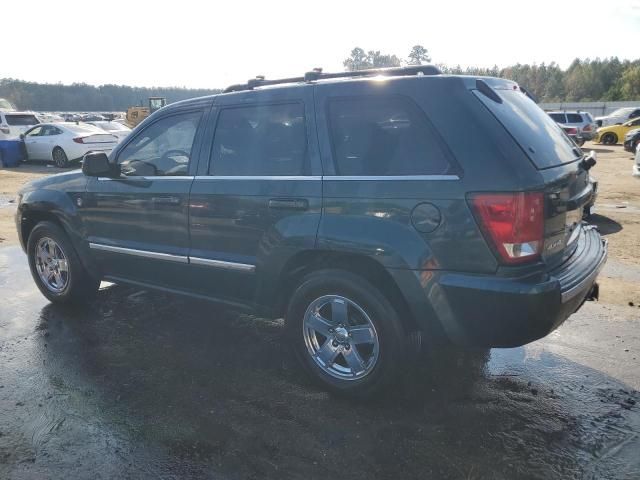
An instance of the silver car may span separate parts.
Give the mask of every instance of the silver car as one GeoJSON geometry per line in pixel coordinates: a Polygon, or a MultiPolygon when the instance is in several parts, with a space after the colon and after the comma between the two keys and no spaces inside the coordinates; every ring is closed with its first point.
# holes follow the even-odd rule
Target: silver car
{"type": "Polygon", "coordinates": [[[597,124],[589,112],[571,111],[554,111],[550,112],[547,112],[552,119],[563,126],[574,127],[577,129],[577,136],[586,141],[592,140],[595,136],[597,128],[597,124]]]}

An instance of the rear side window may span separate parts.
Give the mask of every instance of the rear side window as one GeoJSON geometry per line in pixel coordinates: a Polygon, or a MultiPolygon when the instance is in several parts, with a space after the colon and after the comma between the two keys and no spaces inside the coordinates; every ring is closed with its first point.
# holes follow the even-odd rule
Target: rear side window
{"type": "Polygon", "coordinates": [[[558,113],[551,113],[550,116],[553,120],[559,123],[566,123],[565,116],[564,114],[558,113]]]}
{"type": "Polygon", "coordinates": [[[475,90],[476,96],[496,117],[526,153],[538,169],[542,169],[556,166],[571,162],[581,157],[582,153],[577,147],[567,136],[558,124],[551,118],[534,102],[519,90],[497,89],[497,92],[504,102],[498,103],[475,90]]]}
{"type": "Polygon", "coordinates": [[[584,121],[581,114],[574,114],[570,113],[568,114],[567,115],[568,123],[581,123],[584,121]]]}
{"type": "Polygon", "coordinates": [[[5,114],[6,121],[8,125],[13,126],[28,126],[35,125],[40,123],[34,115],[14,114],[5,114]]]}
{"type": "Polygon", "coordinates": [[[329,124],[336,174],[342,176],[388,176],[449,174],[454,172],[440,139],[424,113],[411,99],[399,96],[363,96],[361,97],[333,98],[329,102],[329,124]]]}
{"type": "Polygon", "coordinates": [[[225,108],[220,112],[214,137],[209,174],[220,176],[297,176],[309,174],[304,108],[302,103],[284,104],[225,108]]]}

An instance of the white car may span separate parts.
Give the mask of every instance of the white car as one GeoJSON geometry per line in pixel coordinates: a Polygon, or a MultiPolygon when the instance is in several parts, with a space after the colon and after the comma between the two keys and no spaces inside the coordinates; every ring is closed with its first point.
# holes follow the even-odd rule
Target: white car
{"type": "Polygon", "coordinates": [[[18,139],[22,133],[26,131],[31,127],[40,123],[35,114],[31,112],[3,111],[0,110],[0,140],[18,139]]]}
{"type": "Polygon", "coordinates": [[[636,151],[634,163],[632,172],[633,176],[640,177],[640,144],[636,147],[636,151]]]}
{"type": "Polygon", "coordinates": [[[107,133],[103,130],[92,125],[71,123],[49,123],[36,126],[29,130],[21,137],[25,145],[28,160],[34,160],[53,161],[60,168],[67,166],[69,162],[82,159],[86,153],[100,151],[108,154],[118,143],[117,137],[107,133]]]}
{"type": "Polygon", "coordinates": [[[601,127],[609,126],[611,125],[622,124],[633,118],[640,117],[640,108],[636,107],[624,107],[616,110],[610,114],[606,116],[596,117],[595,122],[601,127]]]}
{"type": "Polygon", "coordinates": [[[128,136],[132,129],[116,121],[93,121],[91,122],[87,122],[88,124],[96,126],[109,133],[118,137],[118,140],[121,141],[128,136]]]}

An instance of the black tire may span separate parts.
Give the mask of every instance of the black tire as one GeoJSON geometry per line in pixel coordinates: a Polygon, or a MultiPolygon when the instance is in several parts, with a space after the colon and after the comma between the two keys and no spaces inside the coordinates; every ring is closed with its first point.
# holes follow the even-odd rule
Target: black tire
{"type": "Polygon", "coordinates": [[[66,168],[69,162],[66,154],[61,147],[55,147],[52,152],[52,157],[55,164],[58,168],[66,168]]]}
{"type": "Polygon", "coordinates": [[[362,278],[349,272],[335,269],[327,269],[314,272],[304,277],[291,297],[285,318],[287,337],[292,345],[300,364],[320,386],[338,395],[359,399],[370,398],[398,380],[401,367],[405,367],[408,360],[404,346],[405,339],[404,330],[397,313],[385,296],[375,287],[362,278]],[[344,379],[336,378],[319,366],[308,348],[305,338],[304,320],[306,311],[317,299],[333,295],[341,296],[356,303],[368,316],[375,329],[379,347],[377,359],[370,367],[370,371],[361,378],[344,379]]]}
{"type": "Polygon", "coordinates": [[[76,251],[68,237],[61,227],[51,222],[45,221],[37,224],[30,233],[27,244],[27,255],[32,276],[36,284],[44,296],[49,300],[56,303],[79,304],[86,303],[94,298],[99,288],[100,280],[93,277],[89,274],[80,260],[76,251]],[[67,261],[67,270],[66,283],[60,291],[55,291],[46,285],[38,271],[37,260],[35,251],[40,241],[45,238],[49,238],[59,247],[67,261]]]}
{"type": "Polygon", "coordinates": [[[613,145],[617,144],[618,140],[617,135],[613,133],[609,132],[610,133],[605,133],[602,138],[602,143],[606,145],[613,145]]]}

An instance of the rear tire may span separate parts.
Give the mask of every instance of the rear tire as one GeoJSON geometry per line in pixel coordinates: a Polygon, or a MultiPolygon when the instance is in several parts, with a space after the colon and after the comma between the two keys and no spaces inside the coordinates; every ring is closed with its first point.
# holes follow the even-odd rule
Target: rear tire
{"type": "Polygon", "coordinates": [[[52,153],[52,157],[55,164],[58,168],[66,168],[68,165],[68,159],[66,154],[61,147],[55,147],[52,153]]]}
{"type": "Polygon", "coordinates": [[[606,133],[602,138],[602,143],[606,145],[613,145],[617,144],[618,139],[616,134],[612,133],[606,133]]]}
{"type": "Polygon", "coordinates": [[[90,275],[83,265],[66,233],[55,223],[45,221],[37,224],[29,235],[27,245],[27,252],[31,273],[37,286],[45,297],[52,302],[59,303],[84,303],[93,299],[99,288],[100,281],[90,275]]]}
{"type": "Polygon", "coordinates": [[[373,396],[399,379],[400,367],[406,367],[403,327],[397,313],[385,296],[375,287],[359,276],[338,269],[327,269],[314,272],[304,277],[292,296],[285,317],[287,336],[301,365],[316,382],[333,393],[352,398],[365,398],[373,396]]]}

